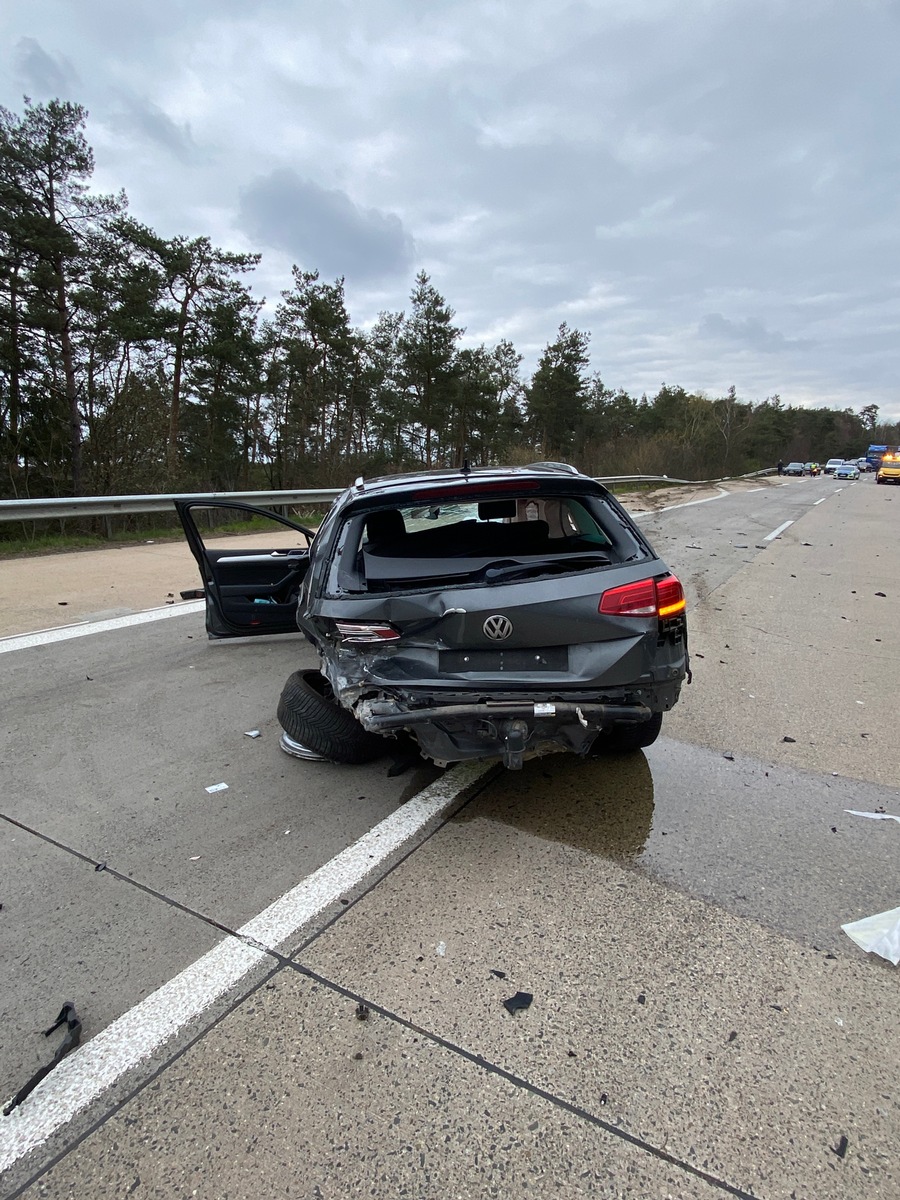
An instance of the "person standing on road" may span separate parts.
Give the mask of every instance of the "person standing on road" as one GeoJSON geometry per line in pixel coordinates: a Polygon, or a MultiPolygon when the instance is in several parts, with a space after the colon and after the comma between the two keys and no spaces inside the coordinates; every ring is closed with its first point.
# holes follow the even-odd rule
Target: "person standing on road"
{"type": "Polygon", "coordinates": [[[778,476],[782,476],[784,473],[784,465],[783,461],[779,458],[777,465],[778,476]]]}

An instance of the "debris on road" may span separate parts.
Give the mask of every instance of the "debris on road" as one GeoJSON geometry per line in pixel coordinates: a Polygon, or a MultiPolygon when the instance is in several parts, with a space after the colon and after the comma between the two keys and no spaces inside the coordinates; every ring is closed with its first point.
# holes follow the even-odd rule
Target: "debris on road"
{"type": "Polygon", "coordinates": [[[506,972],[498,969],[490,969],[490,974],[497,978],[502,980],[506,978],[506,972]]]}
{"type": "Polygon", "coordinates": [[[355,1011],[355,1015],[358,1020],[363,1021],[367,1020],[370,1014],[370,1010],[368,1006],[362,1002],[359,1002],[356,1007],[355,1011]]]}
{"type": "Polygon", "coordinates": [[[47,1038],[65,1023],[67,1027],[66,1035],[54,1054],[50,1063],[40,1068],[16,1094],[3,1111],[3,1115],[7,1116],[26,1099],[37,1086],[53,1069],[64,1056],[79,1045],[81,1036],[82,1024],[78,1017],[73,1003],[65,1002],[54,1024],[42,1034],[47,1038]]]}
{"type": "Polygon", "coordinates": [[[842,925],[841,929],[862,949],[868,953],[875,953],[896,965],[900,964],[900,907],[864,918],[857,921],[842,925]]]}
{"type": "Polygon", "coordinates": [[[518,991],[515,995],[503,1001],[504,1008],[512,1015],[517,1011],[527,1009],[531,1004],[533,1000],[533,994],[518,991]]]}
{"type": "Polygon", "coordinates": [[[226,790],[228,790],[228,784],[223,782],[206,787],[205,789],[207,793],[214,793],[226,790]]]}
{"type": "Polygon", "coordinates": [[[259,738],[261,735],[261,731],[257,730],[252,730],[248,731],[245,731],[245,736],[255,739],[259,738]]]}
{"type": "Polygon", "coordinates": [[[722,757],[728,761],[736,761],[733,753],[729,751],[723,753],[722,757]]]}
{"type": "Polygon", "coordinates": [[[844,810],[847,814],[879,820],[893,820],[900,823],[900,816],[882,812],[870,812],[854,810],[844,810]]]}
{"type": "Polygon", "coordinates": [[[845,1157],[849,1143],[848,1138],[844,1135],[842,1135],[837,1146],[832,1148],[833,1153],[838,1157],[842,1159],[845,1157]]]}
{"type": "Polygon", "coordinates": [[[440,941],[436,946],[435,951],[436,955],[442,957],[446,956],[446,944],[444,941],[440,941]]]}
{"type": "Polygon", "coordinates": [[[783,743],[796,743],[796,739],[789,736],[785,736],[781,739],[783,743]]]}

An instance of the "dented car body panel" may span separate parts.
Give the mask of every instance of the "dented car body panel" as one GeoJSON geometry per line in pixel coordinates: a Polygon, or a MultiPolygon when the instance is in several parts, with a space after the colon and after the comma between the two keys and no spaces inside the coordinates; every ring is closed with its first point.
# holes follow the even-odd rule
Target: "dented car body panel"
{"type": "MultiPolygon", "coordinates": [[[[604,729],[643,722],[675,705],[689,668],[682,587],[620,504],[601,484],[568,468],[549,464],[530,467],[429,472],[358,482],[336,500],[304,556],[289,548],[267,561],[234,550],[211,561],[193,547],[206,579],[210,636],[239,636],[262,603],[225,580],[271,569],[278,606],[297,600],[295,624],[315,646],[335,700],[370,732],[390,737],[402,729],[415,736],[423,753],[440,763],[494,755],[517,767],[525,755],[561,748],[586,754],[604,729]]],[[[272,632],[266,613],[250,632],[272,632]]]]}

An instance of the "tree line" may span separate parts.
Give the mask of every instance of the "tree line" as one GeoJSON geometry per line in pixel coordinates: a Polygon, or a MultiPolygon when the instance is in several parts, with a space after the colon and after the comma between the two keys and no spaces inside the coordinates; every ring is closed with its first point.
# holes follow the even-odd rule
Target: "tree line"
{"type": "Polygon", "coordinates": [[[346,304],[343,277],[327,283],[316,270],[294,265],[291,284],[271,311],[252,292],[249,280],[261,256],[223,251],[205,237],[162,237],[129,215],[125,194],[99,195],[89,189],[94,157],[85,135],[87,112],[75,102],[25,102],[21,115],[0,107],[0,498],[340,486],[356,476],[458,464],[523,463],[537,459],[567,460],[593,476],[639,473],[705,478],[748,472],[778,461],[860,454],[870,441],[898,442],[898,426],[879,423],[878,406],[840,410],[786,406],[776,394],[758,402],[741,399],[734,388],[714,398],[665,383],[651,398],[608,387],[589,363],[590,333],[561,324],[528,379],[522,375],[522,357],[511,342],[466,347],[454,311],[424,271],[416,275],[406,312],[382,312],[369,329],[354,328],[346,304]]]}

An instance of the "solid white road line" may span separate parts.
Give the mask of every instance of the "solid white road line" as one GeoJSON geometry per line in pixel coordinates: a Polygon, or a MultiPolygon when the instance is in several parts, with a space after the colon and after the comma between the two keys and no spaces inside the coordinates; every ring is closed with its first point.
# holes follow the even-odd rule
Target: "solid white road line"
{"type": "Polygon", "coordinates": [[[203,611],[206,602],[201,600],[182,603],[108,619],[65,626],[22,635],[14,635],[0,639],[0,653],[29,648],[40,645],[46,645],[70,639],[165,619],[186,613],[203,611]]]}
{"type": "Polygon", "coordinates": [[[813,506],[816,506],[824,502],[827,498],[828,497],[823,497],[818,500],[815,501],[813,506]]]}
{"type": "Polygon", "coordinates": [[[768,542],[778,537],[795,522],[792,520],[788,520],[783,523],[763,539],[768,542]]]}
{"type": "Polygon", "coordinates": [[[0,1173],[42,1143],[115,1083],[123,1074],[143,1061],[192,1020],[229,992],[267,957],[267,949],[276,950],[313,918],[333,904],[455,803],[460,793],[494,766],[483,761],[458,765],[236,931],[238,936],[227,938],[63,1060],[9,1117],[0,1117],[0,1173]]]}
{"type": "Polygon", "coordinates": [[[683,503],[666,506],[656,510],[650,510],[628,513],[632,518],[637,520],[655,515],[658,513],[705,503],[733,494],[724,489],[719,489],[719,494],[701,499],[683,503]]]}

